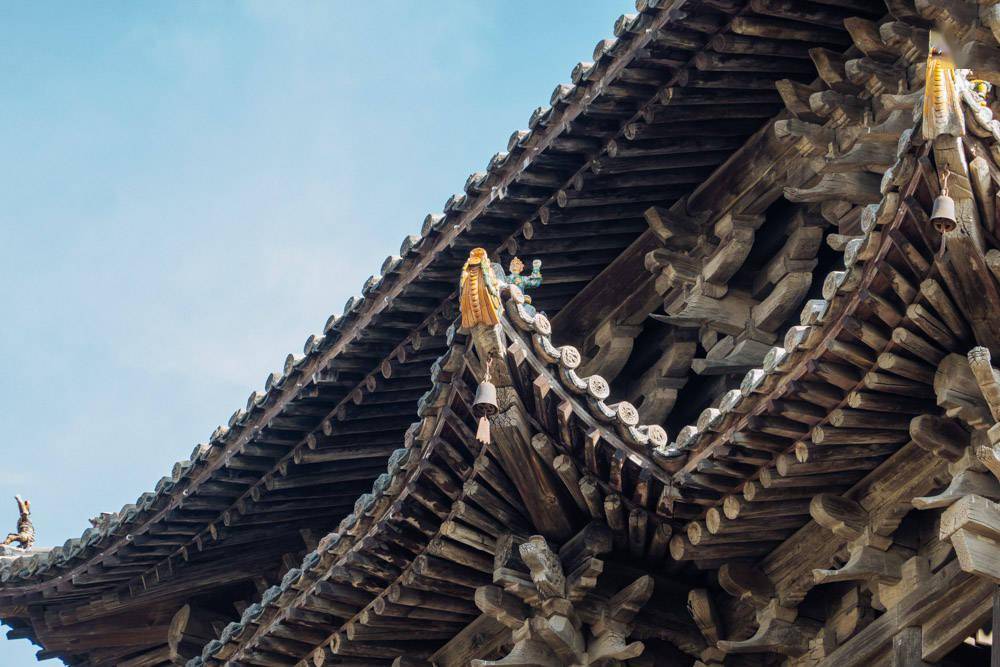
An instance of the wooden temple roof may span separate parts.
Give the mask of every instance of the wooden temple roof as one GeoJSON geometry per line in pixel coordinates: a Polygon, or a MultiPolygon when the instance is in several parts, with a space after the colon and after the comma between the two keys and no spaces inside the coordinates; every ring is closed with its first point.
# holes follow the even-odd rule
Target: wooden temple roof
{"type": "MultiPolygon", "coordinates": [[[[533,111],[528,129],[513,134],[507,151],[494,155],[486,171],[469,176],[463,193],[449,198],[442,213],[427,215],[419,236],[410,236],[338,315],[330,316],[322,333],[308,337],[302,354],[292,354],[209,439],[147,492],[103,523],[43,555],[3,564],[1,597],[60,589],[72,598],[73,578],[85,581],[82,570],[120,552],[132,563],[120,579],[109,572],[101,588],[118,588],[125,582],[145,587],[184,561],[185,551],[251,514],[254,501],[315,475],[320,484],[338,455],[317,453],[342,445],[349,435],[364,434],[366,452],[343,452],[343,458],[362,461],[340,466],[373,470],[352,475],[360,487],[371,483],[415,416],[415,398],[429,387],[429,365],[443,349],[444,332],[455,313],[455,277],[470,247],[498,247],[546,262],[546,282],[535,298],[538,307],[553,315],[646,229],[643,213],[652,204],[669,205],[701,182],[782,106],[773,81],[814,78],[806,49],[815,43],[841,47],[850,41],[835,8],[828,27],[803,26],[798,54],[774,61],[761,73],[747,64],[724,68],[710,43],[727,34],[752,36],[774,21],[734,6],[724,11],[708,4],[641,2],[639,13],[615,21],[615,37],[598,43],[593,61],[573,67],[572,84],[556,87],[550,107],[533,111]],[[146,547],[131,540],[174,518],[190,527],[183,541],[165,537],[146,547]]],[[[89,583],[82,598],[95,594],[89,583]]]]}
{"type": "MultiPolygon", "coordinates": [[[[591,519],[608,521],[616,540],[631,557],[649,563],[694,560],[702,567],[717,567],[720,561],[765,555],[778,562],[792,552],[802,559],[795,568],[775,567],[777,593],[785,599],[801,600],[814,583],[811,571],[829,562],[846,540],[831,540],[822,527],[801,532],[784,550],[775,548],[811,521],[808,505],[817,485],[827,493],[850,490],[849,497],[863,500],[882,479],[878,474],[854,485],[894,454],[906,463],[887,466],[893,475],[917,472],[902,490],[916,496],[932,490],[944,464],[912,442],[907,428],[914,412],[885,412],[885,432],[864,431],[863,444],[825,449],[834,456],[812,465],[808,458],[791,472],[781,463],[822,419],[797,420],[798,436],[743,429],[729,447],[696,446],[689,435],[682,446],[698,451],[680,470],[669,452],[666,432],[658,425],[640,424],[637,410],[628,402],[611,402],[609,383],[598,375],[578,375],[580,357],[574,347],[554,345],[549,318],[527,308],[516,288],[505,295],[506,316],[501,323],[512,382],[533,424],[556,438],[535,434],[523,463],[548,469],[559,515],[572,525],[591,519]],[[735,492],[742,483],[757,489],[725,500],[718,486],[735,492]],[[715,510],[712,520],[690,521],[715,510]],[[812,539],[808,553],[798,543],[812,539]]],[[[397,481],[398,496],[364,496],[352,515],[275,588],[209,645],[192,665],[219,665],[252,657],[290,666],[308,657],[316,664],[337,664],[338,655],[388,661],[401,654],[453,665],[445,645],[480,614],[475,604],[458,605],[455,599],[471,598],[473,588],[490,583],[497,540],[507,531],[523,532],[540,523],[493,453],[473,439],[472,387],[476,377],[464,368],[469,342],[460,335],[437,367],[456,369],[428,395],[414,447],[399,452],[422,461],[408,463],[413,475],[397,481]],[[334,629],[308,651],[283,638],[300,636],[295,625],[312,619],[301,610],[330,615],[324,623],[334,629]],[[425,535],[404,548],[412,558],[400,562],[397,544],[408,522],[425,535]],[[401,607],[430,606],[424,613],[400,614],[401,607]],[[407,492],[417,497],[415,508],[402,508],[407,492]],[[433,595],[445,591],[454,598],[436,601],[433,595]]],[[[827,384],[792,370],[810,366],[792,363],[793,355],[816,355],[839,346],[815,344],[842,335],[855,347],[859,340],[842,325],[846,318],[860,315],[850,301],[894,266],[870,261],[866,273],[856,257],[847,269],[862,273],[855,285],[830,299],[839,317],[816,316],[820,304],[811,301],[802,314],[806,324],[793,328],[787,348],[775,347],[766,368],[751,370],[741,387],[713,409],[705,434],[724,433],[723,422],[748,418],[781,397],[795,381],[827,384]]],[[[678,609],[661,609],[655,624],[639,614],[640,636],[669,638],[675,643],[697,646],[701,638],[678,609]]],[[[880,229],[874,222],[862,238],[874,243],[884,236],[887,249],[902,237],[893,231],[921,235],[901,210],[880,229]]],[[[932,190],[918,177],[904,188],[906,196],[926,199],[932,190]]],[[[869,370],[877,369],[877,352],[858,347],[850,367],[856,369],[865,354],[869,370]]],[[[891,498],[873,509],[889,524],[901,507],[891,498]]],[[[932,374],[924,376],[925,386],[908,392],[933,396],[932,374]]],[[[830,411],[845,413],[850,387],[844,387],[843,408],[831,402],[830,411]]],[[[915,151],[904,140],[898,166],[915,151]]],[[[491,624],[480,622],[476,631],[487,634],[491,624]]],[[[932,248],[920,249],[930,262],[932,248]]]]}
{"type": "MultiPolygon", "coordinates": [[[[940,488],[971,436],[942,421],[941,366],[996,336],[970,294],[1000,308],[1000,295],[985,266],[962,269],[963,245],[929,223],[944,173],[961,173],[964,163],[927,137],[923,89],[932,21],[973,45],[997,41],[958,2],[831,0],[637,0],[637,14],[620,17],[607,38],[510,142],[399,249],[346,305],[238,410],[149,492],[53,550],[0,560],[0,614],[15,630],[71,664],[178,664],[167,626],[186,599],[222,590],[245,601],[240,616],[201,635],[188,665],[391,665],[399,656],[448,666],[497,655],[514,626],[479,597],[500,575],[529,577],[513,551],[537,532],[557,546],[563,563],[609,573],[577,594],[585,618],[642,569],[652,572],[652,596],[629,620],[632,635],[704,660],[759,650],[766,630],[823,585],[853,580],[858,540],[889,541],[918,500],[940,488]],[[492,257],[542,259],[545,280],[528,301],[517,286],[502,287],[500,322],[488,344],[498,357],[503,416],[490,422],[499,447],[477,441],[474,394],[485,373],[484,341],[458,325],[458,277],[471,248],[486,247],[492,257]],[[751,628],[738,639],[723,641],[684,605],[717,570],[719,586],[738,599],[719,610],[731,625],[751,628]],[[86,635],[88,622],[132,613],[157,640],[144,644],[125,622],[114,640],[86,635]],[[752,563],[759,577],[748,584],[727,563],[752,563]]],[[[954,96],[976,174],[1000,172],[1000,120],[962,78],[954,96]]],[[[946,571],[977,603],[968,618],[981,623],[983,586],[946,571]]],[[[950,191],[995,193],[997,186],[959,174],[950,191]]],[[[833,651],[808,664],[861,664],[859,655],[833,651]]],[[[869,658],[887,650],[882,636],[872,639],[869,658]]],[[[786,656],[815,651],[803,638],[786,656]]],[[[974,429],[989,424],[953,408],[974,429]]],[[[941,629],[939,653],[955,634],[941,629]]]]}

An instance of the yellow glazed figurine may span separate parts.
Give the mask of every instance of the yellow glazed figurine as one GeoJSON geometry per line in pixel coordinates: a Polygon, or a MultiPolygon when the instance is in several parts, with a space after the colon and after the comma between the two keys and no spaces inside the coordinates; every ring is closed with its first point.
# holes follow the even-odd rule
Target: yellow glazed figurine
{"type": "Polygon", "coordinates": [[[930,42],[931,46],[927,60],[923,112],[922,134],[925,140],[932,140],[942,135],[961,136],[965,134],[964,118],[956,88],[956,78],[955,65],[944,47],[941,38],[932,31],[930,42]]]}
{"type": "Polygon", "coordinates": [[[460,285],[460,304],[462,319],[462,327],[468,329],[481,324],[492,326],[499,323],[500,294],[498,282],[486,252],[484,248],[473,248],[462,270],[460,285]]]}

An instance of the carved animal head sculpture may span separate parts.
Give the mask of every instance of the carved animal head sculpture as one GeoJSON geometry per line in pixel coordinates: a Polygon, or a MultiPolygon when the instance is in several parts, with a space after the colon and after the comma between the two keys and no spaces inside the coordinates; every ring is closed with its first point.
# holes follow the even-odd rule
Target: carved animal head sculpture
{"type": "Polygon", "coordinates": [[[3,542],[4,545],[9,545],[15,542],[19,543],[22,548],[29,549],[33,546],[35,539],[35,533],[33,525],[30,519],[30,502],[16,495],[15,499],[17,503],[19,512],[19,518],[17,524],[17,532],[8,534],[7,538],[3,542]]]}
{"type": "Polygon", "coordinates": [[[22,519],[30,517],[30,501],[22,499],[18,494],[15,497],[18,506],[20,517],[22,519]]]}

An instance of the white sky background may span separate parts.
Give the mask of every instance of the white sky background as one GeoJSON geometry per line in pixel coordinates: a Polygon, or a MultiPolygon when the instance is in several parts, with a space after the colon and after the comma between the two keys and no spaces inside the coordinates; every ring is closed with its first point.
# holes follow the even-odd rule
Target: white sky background
{"type": "MultiPolygon", "coordinates": [[[[0,332],[5,380],[0,386],[0,432],[4,434],[0,486],[0,531],[16,527],[15,492],[30,498],[40,545],[59,544],[87,528],[87,518],[134,501],[228,417],[264,379],[345,303],[429,212],[436,212],[528,119],[601,39],[611,36],[614,18],[634,9],[628,0],[277,2],[233,3],[28,3],[6,6],[0,32],[0,332]]],[[[23,641],[0,641],[0,666],[34,665],[34,647],[23,641]]]]}

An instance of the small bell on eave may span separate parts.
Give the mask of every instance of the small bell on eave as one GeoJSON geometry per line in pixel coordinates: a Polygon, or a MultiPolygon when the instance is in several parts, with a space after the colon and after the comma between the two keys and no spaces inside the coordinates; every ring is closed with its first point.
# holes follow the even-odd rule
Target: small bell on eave
{"type": "Polygon", "coordinates": [[[953,230],[957,227],[955,201],[949,194],[949,179],[951,173],[947,165],[945,165],[941,174],[941,188],[940,193],[935,199],[933,203],[930,221],[934,227],[938,232],[943,234],[953,230]]]}
{"type": "Polygon", "coordinates": [[[938,232],[942,233],[949,232],[955,229],[956,225],[955,204],[954,200],[946,194],[940,194],[934,199],[930,221],[938,232]]]}
{"type": "Polygon", "coordinates": [[[476,436],[477,440],[485,444],[489,444],[491,440],[490,433],[489,418],[498,414],[499,410],[496,386],[486,378],[478,385],[472,408],[473,413],[479,420],[476,436]]]}

